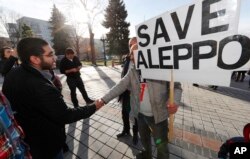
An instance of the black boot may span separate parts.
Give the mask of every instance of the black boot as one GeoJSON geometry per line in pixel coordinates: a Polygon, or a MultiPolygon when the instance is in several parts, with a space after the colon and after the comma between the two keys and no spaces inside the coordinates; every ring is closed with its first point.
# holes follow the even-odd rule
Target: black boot
{"type": "Polygon", "coordinates": [[[138,127],[134,125],[133,128],[133,144],[136,145],[137,145],[138,141],[138,127]]]}
{"type": "Polygon", "coordinates": [[[117,138],[128,136],[132,136],[131,135],[129,131],[127,132],[123,130],[122,133],[117,134],[117,138]]]}

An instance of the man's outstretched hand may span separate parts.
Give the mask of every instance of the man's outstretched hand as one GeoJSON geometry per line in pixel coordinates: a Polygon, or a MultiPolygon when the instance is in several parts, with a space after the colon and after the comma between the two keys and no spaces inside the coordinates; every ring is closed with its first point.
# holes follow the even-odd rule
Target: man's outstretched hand
{"type": "Polygon", "coordinates": [[[101,108],[103,106],[104,106],[105,103],[104,102],[102,99],[99,99],[95,101],[96,108],[97,110],[101,108]]]}

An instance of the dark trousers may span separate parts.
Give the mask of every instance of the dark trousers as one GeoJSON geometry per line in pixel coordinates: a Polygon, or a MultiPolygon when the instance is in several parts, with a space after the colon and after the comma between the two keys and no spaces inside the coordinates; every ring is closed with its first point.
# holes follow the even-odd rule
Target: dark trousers
{"type": "Polygon", "coordinates": [[[74,106],[74,107],[78,107],[79,106],[78,103],[76,92],[76,88],[78,88],[82,95],[82,96],[87,103],[90,102],[90,98],[89,98],[84,86],[83,82],[81,78],[82,77],[74,77],[76,78],[71,77],[67,77],[67,83],[71,92],[70,95],[71,93],[71,99],[74,106]]]}
{"type": "MultiPolygon", "coordinates": [[[[122,113],[123,127],[124,125],[123,130],[123,132],[128,133],[130,133],[130,129],[129,114],[131,109],[130,102],[130,93],[125,93],[127,94],[124,94],[122,101],[122,113]]],[[[137,121],[135,118],[135,122],[133,126],[133,135],[138,134],[138,126],[137,121]]]]}
{"type": "Polygon", "coordinates": [[[157,148],[157,159],[169,159],[169,152],[167,142],[168,144],[168,135],[167,137],[168,129],[168,123],[167,119],[157,124],[155,124],[155,122],[154,117],[149,117],[139,113],[138,118],[139,133],[141,138],[141,141],[146,153],[147,153],[148,158],[152,159],[152,154],[151,137],[151,133],[153,137],[155,144],[157,148]]]}
{"type": "Polygon", "coordinates": [[[129,109],[125,107],[127,106],[122,104],[122,113],[123,127],[123,132],[128,133],[130,132],[130,128],[129,115],[130,111],[127,110],[129,109]]]}
{"type": "Polygon", "coordinates": [[[131,109],[130,104],[130,93],[129,91],[125,91],[122,95],[122,112],[123,128],[123,132],[128,133],[130,132],[130,128],[129,115],[131,109]]]}

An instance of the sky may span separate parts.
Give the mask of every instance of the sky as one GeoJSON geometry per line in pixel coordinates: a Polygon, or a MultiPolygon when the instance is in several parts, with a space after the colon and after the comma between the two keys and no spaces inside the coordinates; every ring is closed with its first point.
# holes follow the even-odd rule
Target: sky
{"type": "MultiPolygon", "coordinates": [[[[70,1],[77,5],[71,5],[73,4],[68,2],[71,0],[0,0],[0,7],[7,9],[12,10],[20,14],[20,15],[40,19],[47,20],[51,17],[51,13],[54,2],[58,8],[66,17],[69,24],[78,24],[79,28],[79,34],[85,37],[89,36],[88,35],[88,31],[85,25],[82,24],[86,21],[86,14],[81,6],[79,2],[81,0],[72,0],[70,1]]],[[[170,11],[183,6],[193,3],[196,0],[124,0],[125,5],[128,13],[127,22],[130,22],[130,37],[135,36],[135,26],[140,23],[154,17],[167,11],[170,11]]],[[[243,32],[250,30],[250,0],[242,0],[240,16],[239,30],[243,32]]],[[[99,38],[108,31],[100,24],[104,19],[103,13],[97,15],[95,20],[94,27],[95,38],[99,38]]],[[[101,9],[105,9],[108,3],[108,0],[99,0],[102,1],[101,9]]],[[[89,5],[96,0],[89,0],[89,5]]]]}

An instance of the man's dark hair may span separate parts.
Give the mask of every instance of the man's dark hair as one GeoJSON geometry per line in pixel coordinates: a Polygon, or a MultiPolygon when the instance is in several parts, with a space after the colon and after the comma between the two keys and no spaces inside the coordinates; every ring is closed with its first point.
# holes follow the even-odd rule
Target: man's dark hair
{"type": "Polygon", "coordinates": [[[20,41],[17,46],[17,52],[20,59],[23,63],[25,63],[29,64],[30,62],[30,56],[41,56],[44,52],[44,51],[43,47],[50,44],[44,40],[39,38],[29,37],[27,38],[25,38],[20,41]]]}
{"type": "Polygon", "coordinates": [[[5,46],[4,47],[0,49],[0,55],[1,59],[3,59],[5,58],[4,55],[5,57],[4,53],[6,49],[13,49],[11,47],[5,46]]]}
{"type": "Polygon", "coordinates": [[[67,48],[65,51],[65,55],[68,54],[74,54],[75,53],[73,49],[71,48],[67,48]]]}

